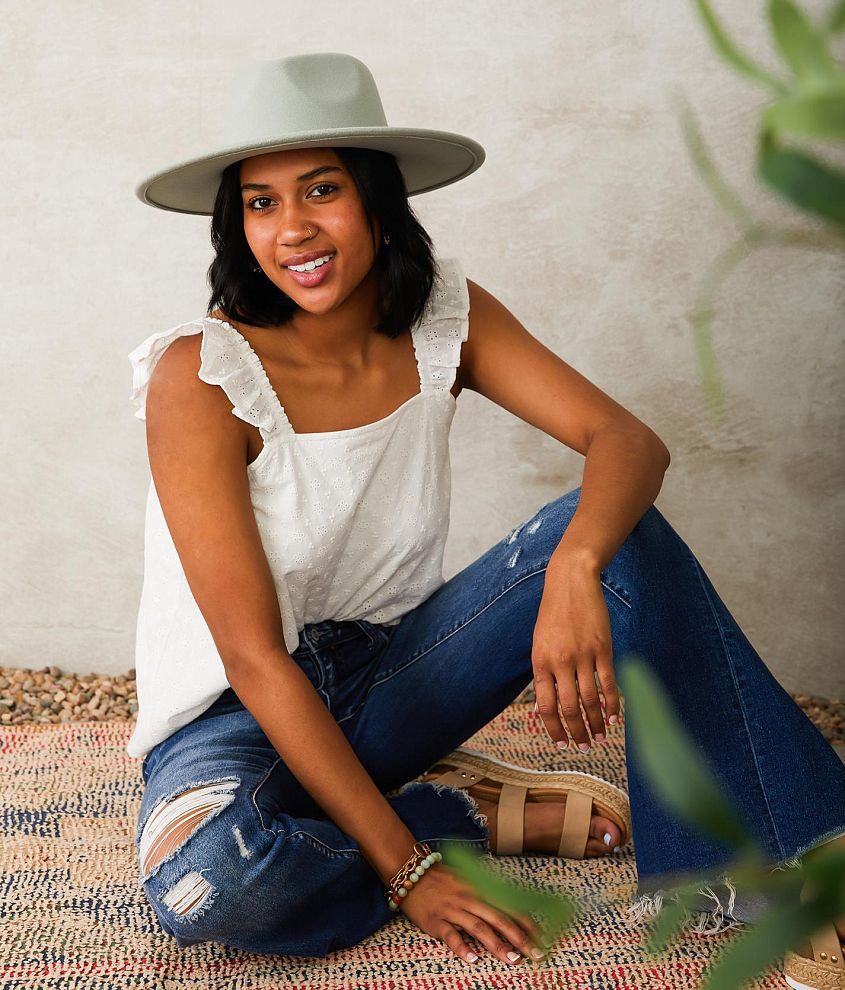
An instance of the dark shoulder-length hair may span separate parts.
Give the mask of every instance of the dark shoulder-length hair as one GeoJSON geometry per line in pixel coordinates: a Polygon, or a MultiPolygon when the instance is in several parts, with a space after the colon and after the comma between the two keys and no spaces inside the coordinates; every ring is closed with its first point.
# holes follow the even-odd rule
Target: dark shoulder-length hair
{"type": "MultiPolygon", "coordinates": [[[[351,147],[334,147],[335,151],[353,178],[363,205],[371,236],[375,241],[374,218],[379,220],[383,233],[390,234],[389,246],[379,239],[374,264],[379,275],[381,314],[375,330],[393,339],[410,329],[421,317],[437,276],[431,238],[416,217],[409,203],[404,179],[394,156],[382,151],[351,147]]],[[[207,315],[219,308],[234,320],[259,327],[275,327],[289,322],[299,306],[261,271],[251,269],[257,262],[245,238],[239,164],[238,160],[224,170],[217,193],[211,225],[211,239],[215,255],[207,273],[211,292],[207,315]]]]}

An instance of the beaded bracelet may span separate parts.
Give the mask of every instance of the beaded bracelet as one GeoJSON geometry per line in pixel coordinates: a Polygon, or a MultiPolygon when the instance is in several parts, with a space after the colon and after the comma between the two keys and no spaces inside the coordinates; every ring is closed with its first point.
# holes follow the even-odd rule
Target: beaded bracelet
{"type": "Polygon", "coordinates": [[[413,885],[417,883],[428,869],[433,865],[442,860],[442,853],[435,851],[434,853],[426,842],[415,842],[413,847],[414,851],[406,862],[391,879],[385,894],[391,911],[399,911],[399,901],[408,895],[413,885]]]}

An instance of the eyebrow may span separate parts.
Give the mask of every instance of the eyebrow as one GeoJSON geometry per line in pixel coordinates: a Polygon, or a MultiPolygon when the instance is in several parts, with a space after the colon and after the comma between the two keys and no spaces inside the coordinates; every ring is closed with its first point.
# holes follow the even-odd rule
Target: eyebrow
{"type": "MultiPolygon", "coordinates": [[[[305,181],[327,172],[340,172],[343,170],[336,166],[323,165],[316,168],[297,177],[297,182],[305,181]]],[[[240,186],[242,191],[249,190],[261,191],[271,189],[272,185],[253,183],[247,183],[240,186]]]]}

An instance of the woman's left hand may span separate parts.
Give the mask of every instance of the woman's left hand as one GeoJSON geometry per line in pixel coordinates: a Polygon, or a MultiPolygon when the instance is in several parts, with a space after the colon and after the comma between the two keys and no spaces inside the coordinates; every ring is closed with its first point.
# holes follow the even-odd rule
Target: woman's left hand
{"type": "Polygon", "coordinates": [[[568,745],[567,727],[575,744],[585,751],[590,748],[590,733],[599,742],[605,737],[605,726],[596,679],[597,672],[609,723],[619,721],[620,703],[613,666],[610,621],[599,578],[595,570],[562,554],[550,560],[533,636],[532,659],[538,712],[555,744],[568,745]],[[581,704],[586,712],[589,732],[581,713],[581,704]]]}

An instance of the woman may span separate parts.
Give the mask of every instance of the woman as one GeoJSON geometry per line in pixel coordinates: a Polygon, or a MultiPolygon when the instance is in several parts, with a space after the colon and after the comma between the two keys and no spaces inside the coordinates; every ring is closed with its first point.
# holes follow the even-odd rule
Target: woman
{"type": "Polygon", "coordinates": [[[211,301],[206,316],[152,335],[132,352],[136,416],[146,419],[151,474],[136,666],[141,711],[127,752],[143,759],[145,790],[136,834],[142,885],[165,931],[182,946],[211,939],[253,951],[315,956],[356,943],[388,921],[396,907],[465,960],[474,960],[461,928],[507,964],[536,949],[533,919],[504,914],[479,899],[437,857],[444,839],[499,853],[545,852],[596,858],[627,842],[633,826],[642,907],[673,872],[713,868],[725,854],[655,804],[628,752],[630,809],[620,790],[586,773],[535,773],[481,756],[459,745],[503,710],[534,677],[540,717],[557,747],[599,745],[621,714],[612,658],[634,649],[652,664],[704,754],[780,863],[845,832],[845,772],[828,745],[770,674],[719,598],[692,552],[653,505],[670,458],[652,431],[534,339],[492,294],[464,276],[459,261],[435,257],[407,197],[461,179],[481,165],[484,149],[460,134],[387,127],[375,83],[365,65],[348,55],[324,53],[263,62],[240,74],[221,148],[141,183],[140,198],[158,208],[212,215],[211,301]],[[447,583],[442,578],[442,551],[449,524],[448,436],[458,394],[474,389],[586,456],[584,485],[548,503],[447,583]]]}

